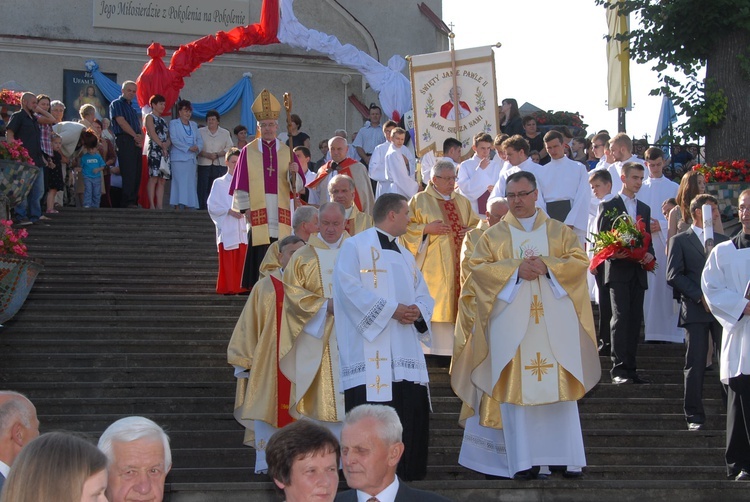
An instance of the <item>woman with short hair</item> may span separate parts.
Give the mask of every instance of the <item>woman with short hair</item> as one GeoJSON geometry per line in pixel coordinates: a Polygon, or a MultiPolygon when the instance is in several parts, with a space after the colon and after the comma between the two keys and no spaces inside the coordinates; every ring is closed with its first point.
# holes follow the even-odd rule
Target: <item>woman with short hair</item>
{"type": "Polygon", "coordinates": [[[149,176],[147,186],[149,205],[150,209],[162,209],[163,205],[165,182],[171,178],[170,172],[161,170],[162,159],[168,159],[171,144],[168,125],[162,116],[165,110],[166,104],[166,98],[159,94],[154,94],[149,101],[152,111],[145,118],[148,168],[149,176]]]}
{"type": "Polygon", "coordinates": [[[192,103],[187,100],[180,100],[177,104],[179,118],[172,120],[169,124],[170,139],[172,143],[170,151],[172,184],[171,183],[170,204],[182,211],[186,208],[198,208],[197,183],[197,157],[204,145],[196,123],[190,120],[192,113],[192,103]]]}
{"type": "Polygon", "coordinates": [[[206,122],[207,126],[199,129],[203,142],[203,146],[198,156],[197,162],[198,166],[198,183],[197,187],[199,208],[206,209],[208,196],[214,181],[227,173],[225,158],[226,153],[234,147],[229,130],[219,127],[220,121],[220,114],[215,110],[209,110],[206,114],[206,122]]]}

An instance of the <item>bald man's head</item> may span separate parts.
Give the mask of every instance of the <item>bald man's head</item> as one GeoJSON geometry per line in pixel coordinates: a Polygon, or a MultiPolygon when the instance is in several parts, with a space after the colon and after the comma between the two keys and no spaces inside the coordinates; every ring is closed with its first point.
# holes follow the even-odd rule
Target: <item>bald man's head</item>
{"type": "Polygon", "coordinates": [[[22,394],[10,391],[0,391],[0,461],[10,466],[23,448],[29,442],[39,436],[39,423],[34,405],[22,394]]]}

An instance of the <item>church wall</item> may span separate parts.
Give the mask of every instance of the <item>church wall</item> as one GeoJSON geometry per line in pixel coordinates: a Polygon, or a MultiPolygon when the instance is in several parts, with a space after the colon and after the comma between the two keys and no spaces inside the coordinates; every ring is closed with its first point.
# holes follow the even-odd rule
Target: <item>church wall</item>
{"type": "MultiPolygon", "coordinates": [[[[63,70],[85,70],[84,61],[95,59],[104,73],[117,73],[117,81],[135,79],[148,59],[146,49],[152,41],[160,42],[166,49],[165,65],[178,45],[197,40],[201,36],[92,27],[93,0],[68,0],[52,3],[45,0],[28,0],[24,2],[14,2],[3,8],[3,22],[0,28],[0,83],[14,81],[33,92],[49,94],[55,100],[63,95],[63,70]]],[[[351,133],[363,125],[361,117],[346,100],[347,95],[354,94],[365,103],[377,100],[377,95],[368,88],[358,72],[339,66],[320,54],[277,44],[273,46],[254,46],[235,53],[222,55],[205,64],[186,79],[182,97],[199,102],[215,98],[237,82],[245,72],[251,72],[253,88],[256,94],[265,86],[280,99],[284,92],[293,93],[293,111],[303,118],[303,131],[310,133],[313,158],[318,158],[317,142],[331,135],[334,129],[344,127],[351,133]],[[351,80],[345,85],[341,80],[346,74],[351,80]]],[[[295,14],[304,26],[337,36],[342,43],[350,43],[386,63],[395,52],[402,55],[439,50],[440,36],[414,5],[404,12],[400,0],[380,0],[376,2],[358,2],[354,0],[296,0],[295,14]]],[[[231,130],[239,121],[239,106],[222,117],[221,125],[231,130]]],[[[251,23],[259,19],[261,0],[249,0],[251,23]]],[[[439,14],[440,0],[429,0],[428,4],[439,14]]]]}

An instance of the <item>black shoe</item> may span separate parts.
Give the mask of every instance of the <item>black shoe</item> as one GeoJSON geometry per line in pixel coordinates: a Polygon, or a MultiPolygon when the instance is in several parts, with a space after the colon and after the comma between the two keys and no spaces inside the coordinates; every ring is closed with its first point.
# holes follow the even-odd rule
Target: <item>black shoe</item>
{"type": "Polygon", "coordinates": [[[569,471],[566,469],[562,474],[564,478],[573,479],[578,479],[583,478],[583,472],[581,471],[569,471]]]}
{"type": "Polygon", "coordinates": [[[742,469],[738,475],[735,478],[736,481],[750,481],[750,471],[749,473],[747,469],[742,469]]]}
{"type": "Polygon", "coordinates": [[[493,475],[487,474],[485,474],[485,479],[488,480],[508,480],[511,478],[506,477],[493,475]]]}
{"type": "Polygon", "coordinates": [[[630,379],[625,377],[617,376],[613,376],[611,382],[612,380],[612,384],[618,385],[629,384],[635,383],[630,379]]]}
{"type": "Polygon", "coordinates": [[[632,382],[635,384],[651,384],[651,380],[645,377],[643,377],[636,375],[631,378],[632,382]]]}
{"type": "Polygon", "coordinates": [[[537,479],[540,468],[539,466],[533,466],[532,468],[525,470],[516,472],[513,476],[513,480],[525,480],[523,481],[537,479]]]}

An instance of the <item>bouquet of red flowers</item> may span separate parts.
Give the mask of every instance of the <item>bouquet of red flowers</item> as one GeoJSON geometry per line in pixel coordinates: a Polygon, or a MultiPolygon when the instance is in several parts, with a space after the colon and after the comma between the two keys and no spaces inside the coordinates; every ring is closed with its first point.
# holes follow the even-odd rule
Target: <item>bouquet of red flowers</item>
{"type": "MultiPolygon", "coordinates": [[[[589,268],[592,272],[602,263],[622,250],[628,255],[627,259],[637,262],[641,262],[647,253],[651,238],[650,234],[646,231],[646,224],[639,215],[635,223],[628,214],[619,214],[615,208],[604,214],[614,220],[611,230],[592,234],[590,239],[586,239],[591,243],[594,254],[589,268]]],[[[656,268],[657,262],[653,260],[647,264],[641,264],[646,271],[653,272],[656,268]]]]}

